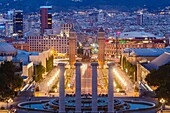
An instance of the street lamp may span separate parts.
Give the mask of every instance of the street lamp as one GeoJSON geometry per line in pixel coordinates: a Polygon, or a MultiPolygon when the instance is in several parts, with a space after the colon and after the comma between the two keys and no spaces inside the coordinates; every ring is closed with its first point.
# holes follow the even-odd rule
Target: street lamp
{"type": "Polygon", "coordinates": [[[161,105],[162,103],[161,110],[161,111],[164,110],[165,106],[165,101],[166,103],[165,99],[161,98],[160,101],[161,105]]]}
{"type": "Polygon", "coordinates": [[[49,92],[50,82],[47,83],[48,88],[48,92],[49,92]]]}
{"type": "Polygon", "coordinates": [[[8,108],[8,104],[13,102],[13,100],[11,98],[6,101],[7,105],[7,110],[8,108]]]}
{"type": "Polygon", "coordinates": [[[72,84],[68,84],[68,88],[70,89],[71,85],[72,84]]]}
{"type": "Polygon", "coordinates": [[[120,91],[120,89],[118,88],[116,90],[118,94],[120,91]]]}
{"type": "Polygon", "coordinates": [[[128,69],[126,68],[125,70],[127,74],[128,70],[128,69]]]}
{"type": "Polygon", "coordinates": [[[68,84],[68,92],[71,91],[71,84],[68,84]]]}

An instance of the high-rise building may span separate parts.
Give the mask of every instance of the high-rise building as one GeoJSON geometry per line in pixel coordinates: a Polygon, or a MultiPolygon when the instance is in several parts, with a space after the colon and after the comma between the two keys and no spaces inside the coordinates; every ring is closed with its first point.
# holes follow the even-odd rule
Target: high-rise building
{"type": "Polygon", "coordinates": [[[50,11],[52,8],[52,6],[41,6],[40,9],[40,14],[41,28],[41,34],[43,35],[44,34],[46,29],[52,29],[52,15],[50,11]]]}
{"type": "Polygon", "coordinates": [[[7,19],[9,20],[13,20],[14,10],[10,10],[9,12],[8,10],[7,19]]]}
{"type": "Polygon", "coordinates": [[[105,12],[101,11],[100,11],[98,15],[98,22],[100,22],[101,23],[106,21],[106,17],[104,16],[106,16],[105,12]]]}
{"type": "Polygon", "coordinates": [[[18,35],[19,38],[22,38],[23,36],[23,11],[21,10],[16,10],[14,11],[13,20],[13,33],[18,35]]]}
{"type": "Polygon", "coordinates": [[[6,36],[11,37],[13,33],[13,20],[10,20],[6,21],[5,25],[6,31],[6,36]]]}
{"type": "Polygon", "coordinates": [[[143,24],[143,19],[144,21],[143,16],[143,14],[138,14],[137,17],[137,25],[138,25],[142,26],[143,24]]]}

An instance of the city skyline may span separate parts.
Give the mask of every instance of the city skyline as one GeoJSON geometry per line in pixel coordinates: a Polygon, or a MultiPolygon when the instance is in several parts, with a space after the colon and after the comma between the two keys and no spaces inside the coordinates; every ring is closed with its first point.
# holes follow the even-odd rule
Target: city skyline
{"type": "Polygon", "coordinates": [[[107,9],[107,5],[108,6],[112,9],[116,9],[121,10],[121,9],[125,11],[126,10],[131,10],[145,8],[151,10],[161,10],[161,9],[166,7],[170,5],[170,2],[167,0],[161,1],[161,2],[158,0],[154,1],[156,0],[131,0],[123,1],[125,0],[120,1],[110,0],[74,0],[62,0],[56,1],[48,0],[40,1],[42,0],[33,1],[33,0],[27,3],[23,0],[22,1],[18,0],[1,0],[1,7],[2,5],[4,9],[18,9],[22,8],[25,12],[35,12],[39,10],[38,7],[42,6],[43,5],[47,5],[54,6],[53,11],[59,11],[61,10],[68,11],[68,9],[73,9],[71,10],[78,9],[76,10],[83,9],[87,9],[91,7],[91,8],[95,7],[98,8],[102,8],[107,9]],[[65,4],[66,3],[68,4],[65,4]]]}

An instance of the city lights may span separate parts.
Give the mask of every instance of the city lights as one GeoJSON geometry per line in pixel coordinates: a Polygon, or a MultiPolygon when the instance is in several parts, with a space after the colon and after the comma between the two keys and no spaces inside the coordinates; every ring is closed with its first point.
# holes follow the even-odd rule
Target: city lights
{"type": "Polygon", "coordinates": [[[57,80],[57,78],[59,75],[59,71],[60,73],[59,69],[55,74],[52,78],[50,78],[52,79],[47,82],[47,86],[50,87],[54,81],[56,78],[57,80]]]}
{"type": "Polygon", "coordinates": [[[163,2],[155,2],[160,0],[143,0],[131,2],[127,0],[123,1],[109,0],[30,0],[8,0],[0,0],[0,91],[0,113],[4,112],[15,112],[19,113],[30,112],[41,112],[78,113],[87,112],[98,113],[102,112],[106,113],[129,112],[143,112],[150,113],[163,112],[168,109],[170,113],[170,107],[168,107],[170,100],[169,92],[170,58],[170,0],[162,0],[163,2]]]}
{"type": "Polygon", "coordinates": [[[123,78],[119,75],[118,71],[115,70],[117,69],[113,69],[113,72],[116,74],[114,74],[124,86],[125,88],[127,85],[127,84],[123,78]]]}

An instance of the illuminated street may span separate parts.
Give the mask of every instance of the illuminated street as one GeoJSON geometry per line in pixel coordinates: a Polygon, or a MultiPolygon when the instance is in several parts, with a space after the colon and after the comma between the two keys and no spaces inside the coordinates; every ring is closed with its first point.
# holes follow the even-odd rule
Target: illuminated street
{"type": "MultiPolygon", "coordinates": [[[[116,91],[114,95],[117,96],[125,96],[123,93],[123,95],[116,92],[118,91],[119,93],[119,90],[125,90],[126,94],[126,96],[133,96],[134,86],[133,84],[128,77],[125,72],[124,72],[118,67],[114,67],[113,71],[114,77],[117,81],[119,83],[114,82],[114,91],[116,91]],[[123,88],[121,89],[117,88],[118,84],[123,88]]],[[[92,71],[90,64],[86,63],[83,63],[81,67],[81,77],[82,93],[86,93],[86,94],[90,93],[91,95],[92,86],[91,84],[92,80],[91,70],[92,71]]],[[[58,68],[54,68],[44,80],[39,84],[40,92],[41,93],[48,94],[48,93],[56,82],[58,81],[59,73],[60,72],[58,68]]],[[[65,79],[66,93],[70,94],[69,93],[73,94],[75,91],[75,83],[76,85],[75,76],[75,70],[73,69],[66,69],[65,74],[66,81],[65,79]]],[[[98,69],[98,94],[107,94],[107,81],[108,69],[98,69]]],[[[56,88],[55,96],[56,95],[57,97],[58,93],[58,88],[56,88]]],[[[58,87],[58,84],[57,85],[58,87]]]]}
{"type": "Polygon", "coordinates": [[[118,67],[114,67],[113,71],[115,76],[113,77],[117,78],[117,79],[122,86],[123,88],[124,86],[127,95],[131,95],[134,91],[134,85],[133,84],[128,77],[125,72],[120,69],[120,67],[116,66],[118,67]]]}
{"type": "Polygon", "coordinates": [[[46,77],[39,85],[40,92],[47,93],[48,93],[48,92],[55,83],[57,80],[59,76],[59,69],[58,68],[54,68],[48,75],[47,77],[46,75],[46,77]]]}

